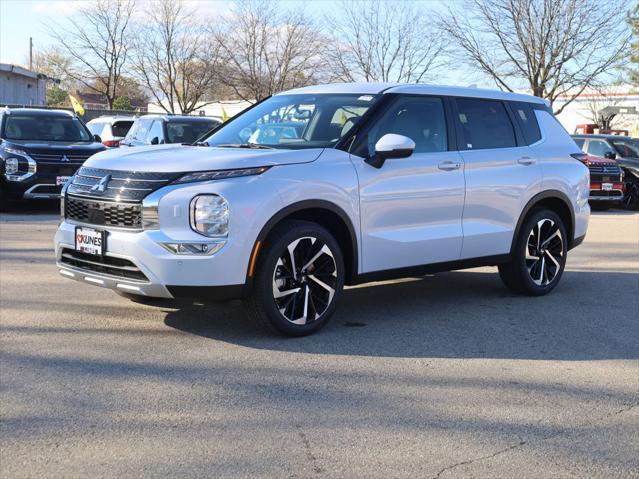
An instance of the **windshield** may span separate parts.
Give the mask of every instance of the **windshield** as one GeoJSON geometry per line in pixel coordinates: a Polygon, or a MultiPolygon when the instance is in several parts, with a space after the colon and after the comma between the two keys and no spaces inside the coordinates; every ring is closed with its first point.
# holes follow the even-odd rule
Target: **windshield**
{"type": "Polygon", "coordinates": [[[631,140],[627,141],[613,141],[613,145],[614,145],[619,155],[623,157],[630,158],[639,158],[639,141],[634,141],[631,140]]]}
{"type": "Polygon", "coordinates": [[[166,124],[167,139],[167,143],[193,143],[220,123],[213,121],[203,121],[191,122],[187,121],[171,121],[166,124]]]}
{"type": "Polygon", "coordinates": [[[291,149],[332,147],[348,132],[375,102],[377,97],[370,95],[349,94],[345,95],[328,94],[314,95],[275,95],[235,118],[215,132],[205,140],[211,146],[258,146],[291,149]]]}
{"type": "Polygon", "coordinates": [[[18,114],[13,113],[6,116],[4,130],[4,135],[5,139],[18,140],[61,141],[66,142],[92,142],[93,138],[88,130],[78,118],[69,116],[55,115],[40,115],[18,114]]]}

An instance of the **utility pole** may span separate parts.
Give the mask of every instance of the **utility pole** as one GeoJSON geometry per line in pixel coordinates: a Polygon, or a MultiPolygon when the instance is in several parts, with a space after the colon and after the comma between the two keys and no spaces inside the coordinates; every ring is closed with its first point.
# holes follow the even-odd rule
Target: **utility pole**
{"type": "Polygon", "coordinates": [[[29,70],[33,71],[32,70],[33,66],[33,41],[31,36],[29,39],[29,70]]]}

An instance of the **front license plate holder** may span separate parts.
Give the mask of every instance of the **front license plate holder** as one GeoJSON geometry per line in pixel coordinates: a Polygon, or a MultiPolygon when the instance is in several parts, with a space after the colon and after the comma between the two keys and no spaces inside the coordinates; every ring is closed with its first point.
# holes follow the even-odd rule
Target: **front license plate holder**
{"type": "Polygon", "coordinates": [[[98,256],[102,256],[106,250],[106,231],[98,230],[91,228],[77,226],[75,230],[75,250],[80,252],[98,256]]]}

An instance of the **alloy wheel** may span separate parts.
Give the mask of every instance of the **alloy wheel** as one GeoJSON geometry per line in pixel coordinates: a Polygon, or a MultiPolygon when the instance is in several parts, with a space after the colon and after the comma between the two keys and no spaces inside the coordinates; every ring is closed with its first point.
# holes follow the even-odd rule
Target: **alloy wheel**
{"type": "Polygon", "coordinates": [[[561,270],[564,252],[564,240],[558,225],[553,220],[545,218],[538,221],[533,227],[529,234],[525,254],[526,267],[534,283],[539,286],[546,286],[553,282],[561,270]]]}
{"type": "Polygon", "coordinates": [[[299,325],[307,324],[317,320],[327,310],[333,299],[337,282],[337,269],[333,253],[327,245],[316,237],[306,236],[291,242],[277,260],[272,282],[273,295],[277,308],[285,319],[291,323],[299,325]]]}
{"type": "Polygon", "coordinates": [[[625,184],[625,194],[623,200],[624,207],[628,209],[632,209],[636,207],[639,202],[639,181],[630,181],[625,184]]]}

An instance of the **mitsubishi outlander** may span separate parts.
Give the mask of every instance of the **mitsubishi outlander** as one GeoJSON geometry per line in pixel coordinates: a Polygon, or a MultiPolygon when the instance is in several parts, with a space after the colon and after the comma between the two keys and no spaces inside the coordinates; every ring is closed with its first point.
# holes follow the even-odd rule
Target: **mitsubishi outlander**
{"type": "Polygon", "coordinates": [[[589,172],[575,143],[556,120],[546,100],[526,95],[469,88],[398,84],[330,84],[278,93],[256,104],[191,145],[165,145],[104,151],[87,160],[64,189],[62,210],[64,217],[55,237],[58,271],[67,278],[111,289],[128,298],[202,298],[210,300],[243,299],[248,314],[256,322],[282,334],[296,336],[310,334],[325,325],[337,307],[345,285],[495,264],[505,285],[516,293],[538,296],[551,292],[560,281],[569,250],[584,241],[589,219],[589,172]]]}

